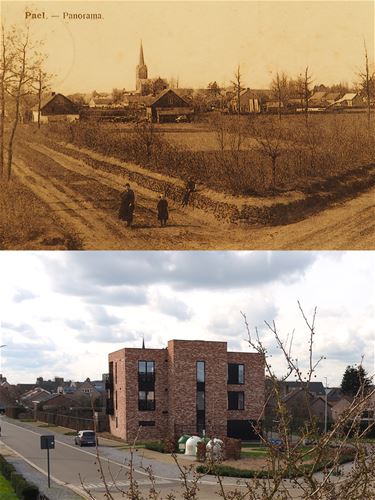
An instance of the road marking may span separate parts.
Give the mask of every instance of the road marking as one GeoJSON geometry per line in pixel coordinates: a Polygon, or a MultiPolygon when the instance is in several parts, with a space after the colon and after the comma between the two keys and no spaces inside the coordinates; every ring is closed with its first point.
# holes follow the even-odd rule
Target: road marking
{"type": "MultiPolygon", "coordinates": [[[[97,458],[97,455],[94,453],[86,451],[66,443],[64,443],[55,439],[58,443],[74,449],[81,452],[97,458]]],[[[126,469],[131,470],[131,467],[121,463],[108,458],[99,456],[100,460],[103,460],[126,469]]],[[[171,478],[155,475],[153,477],[160,480],[170,482],[181,482],[183,481],[180,477],[171,478]]],[[[27,431],[40,436],[40,434],[34,431],[30,430],[25,427],[5,421],[5,423],[13,426],[19,428],[21,428],[27,431]]],[[[217,485],[217,481],[210,481],[201,479],[200,481],[202,484],[213,485],[217,485]]],[[[137,473],[148,477],[150,475],[146,472],[141,470],[135,469],[133,466],[133,471],[137,473]]],[[[245,487],[247,484],[229,483],[222,483],[226,486],[241,486],[245,487]]],[[[27,462],[29,463],[39,470],[38,466],[34,466],[31,462],[27,462]]],[[[20,455],[24,460],[28,461],[28,460],[20,455]]],[[[40,471],[47,475],[47,473],[41,470],[40,471]]],[[[61,483],[62,485],[66,485],[66,483],[61,483]]],[[[137,481],[140,485],[142,483],[137,481]]],[[[9,447],[9,445],[8,448],[13,449],[9,447]]]]}

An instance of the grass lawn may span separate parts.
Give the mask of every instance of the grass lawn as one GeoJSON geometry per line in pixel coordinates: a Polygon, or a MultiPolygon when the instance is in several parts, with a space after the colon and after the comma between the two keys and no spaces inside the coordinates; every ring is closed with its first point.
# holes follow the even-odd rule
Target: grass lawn
{"type": "Polygon", "coordinates": [[[18,500],[18,498],[15,493],[9,481],[7,481],[0,473],[0,482],[1,500],[18,500]]]}
{"type": "Polygon", "coordinates": [[[267,449],[263,448],[258,448],[260,449],[254,449],[242,450],[241,452],[241,456],[245,457],[258,458],[262,458],[269,455],[267,454],[269,454],[267,449]]]}

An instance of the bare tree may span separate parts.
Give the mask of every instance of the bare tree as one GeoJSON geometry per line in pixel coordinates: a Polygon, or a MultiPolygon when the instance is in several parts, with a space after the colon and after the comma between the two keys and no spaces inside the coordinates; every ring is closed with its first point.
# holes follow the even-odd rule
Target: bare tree
{"type": "Polygon", "coordinates": [[[244,88],[242,86],[242,77],[240,69],[240,65],[239,64],[234,74],[234,79],[231,83],[233,84],[235,91],[237,103],[237,115],[240,116],[241,112],[241,102],[240,98],[241,96],[241,92],[244,88]]]}
{"type": "Polygon", "coordinates": [[[374,97],[375,93],[375,74],[374,70],[370,71],[370,67],[366,43],[364,40],[364,50],[365,66],[363,71],[359,73],[360,81],[360,85],[361,93],[365,96],[367,105],[367,112],[368,130],[370,134],[371,122],[371,101],[374,97]]]}
{"type": "Polygon", "coordinates": [[[285,363],[284,367],[285,371],[281,378],[276,376],[268,350],[257,329],[251,333],[246,317],[243,315],[250,346],[257,352],[263,355],[265,360],[266,373],[271,384],[268,398],[273,397],[275,409],[278,436],[281,444],[276,447],[266,434],[259,434],[262,443],[267,447],[270,456],[267,473],[271,481],[255,481],[249,489],[247,498],[254,500],[259,498],[266,499],[292,499],[298,491],[298,498],[321,500],[341,498],[356,500],[363,498],[373,498],[375,491],[374,476],[375,456],[370,450],[371,446],[363,439],[371,426],[366,429],[361,428],[361,415],[375,394],[374,390],[366,393],[360,389],[350,405],[324,434],[319,429],[309,403],[311,399],[310,386],[316,375],[317,367],[326,359],[323,355],[316,357],[314,351],[316,332],[315,321],[317,311],[315,307],[311,320],[306,316],[299,302],[299,309],[307,329],[307,356],[301,361],[293,351],[294,331],[283,339],[275,323],[264,322],[272,335],[273,340],[280,352],[285,363]],[[288,412],[280,390],[280,383],[292,377],[298,381],[305,395],[307,413],[303,423],[292,439],[291,434],[293,416],[288,412]],[[347,469],[338,482],[335,477],[340,471],[340,463],[347,460],[352,461],[352,466],[347,469]],[[307,442],[311,442],[307,447],[303,444],[307,442]]]}
{"type": "Polygon", "coordinates": [[[40,128],[41,122],[41,108],[43,93],[47,91],[50,87],[50,81],[53,75],[49,75],[47,72],[43,71],[43,64],[46,57],[40,56],[40,59],[36,63],[36,68],[35,66],[36,73],[35,78],[35,82],[31,84],[32,89],[37,92],[38,102],[38,128],[40,128]]]}
{"type": "Polygon", "coordinates": [[[6,104],[6,95],[9,83],[11,77],[10,72],[13,60],[13,55],[9,38],[9,33],[6,32],[5,24],[1,24],[1,50],[0,73],[0,150],[0,175],[2,178],[4,171],[5,153],[5,132],[6,104]]]}
{"type": "Polygon", "coordinates": [[[288,79],[287,75],[283,72],[281,74],[277,71],[276,77],[272,80],[271,85],[271,89],[278,102],[278,112],[279,120],[281,120],[281,109],[283,108],[285,109],[287,105],[289,91],[288,79]]]}
{"type": "Polygon", "coordinates": [[[267,117],[267,120],[262,121],[262,125],[258,125],[257,119],[251,125],[252,134],[257,142],[259,151],[271,160],[272,188],[275,194],[277,181],[277,160],[282,155],[283,151],[282,147],[283,139],[282,129],[280,123],[275,123],[275,119],[272,117],[267,117]]]}
{"type": "Polygon", "coordinates": [[[7,165],[7,179],[9,180],[11,176],[13,155],[13,150],[14,140],[20,117],[20,108],[22,98],[31,92],[33,84],[37,78],[38,70],[38,61],[36,58],[36,50],[40,47],[40,42],[35,42],[31,39],[29,27],[24,30],[18,30],[13,26],[9,36],[9,43],[13,51],[13,62],[10,73],[9,85],[6,92],[12,97],[14,108],[14,115],[10,130],[7,148],[8,152],[7,165]]]}

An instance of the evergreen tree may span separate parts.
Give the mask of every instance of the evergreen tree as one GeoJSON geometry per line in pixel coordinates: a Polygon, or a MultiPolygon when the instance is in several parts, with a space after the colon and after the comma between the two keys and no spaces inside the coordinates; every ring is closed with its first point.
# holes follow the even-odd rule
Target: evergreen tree
{"type": "Polygon", "coordinates": [[[370,387],[371,383],[371,379],[369,378],[367,373],[361,365],[356,368],[352,366],[347,366],[343,376],[341,384],[341,389],[344,395],[355,396],[362,386],[364,393],[370,387]]]}

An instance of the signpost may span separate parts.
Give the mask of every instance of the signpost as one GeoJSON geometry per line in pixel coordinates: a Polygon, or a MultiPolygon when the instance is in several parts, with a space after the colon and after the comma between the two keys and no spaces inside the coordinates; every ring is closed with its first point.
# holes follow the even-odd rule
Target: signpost
{"type": "Polygon", "coordinates": [[[55,439],[54,435],[43,435],[45,436],[41,436],[40,443],[41,449],[47,449],[47,457],[48,477],[48,488],[50,488],[50,465],[49,450],[55,448],[55,439]]]}

